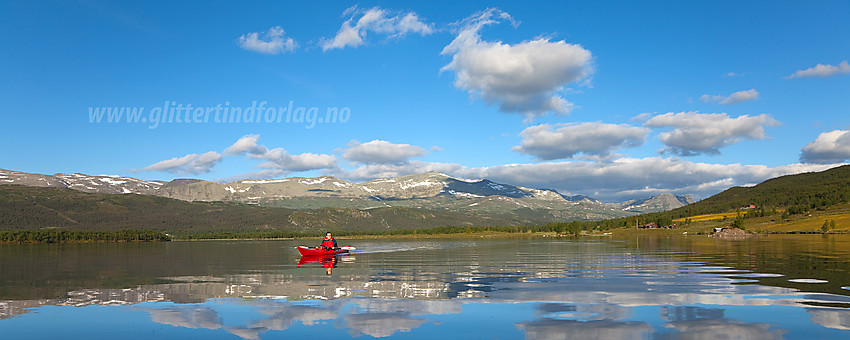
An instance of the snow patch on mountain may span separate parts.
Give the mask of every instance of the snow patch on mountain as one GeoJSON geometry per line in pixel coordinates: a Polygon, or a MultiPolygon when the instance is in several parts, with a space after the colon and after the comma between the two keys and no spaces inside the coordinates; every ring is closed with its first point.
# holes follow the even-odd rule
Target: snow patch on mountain
{"type": "Polygon", "coordinates": [[[320,184],[330,179],[327,177],[319,177],[317,178],[310,178],[299,180],[298,182],[302,184],[311,185],[320,184]]]}
{"type": "Polygon", "coordinates": [[[100,181],[105,182],[111,184],[118,185],[123,184],[128,182],[125,180],[117,180],[110,178],[99,178],[100,181]]]}
{"type": "Polygon", "coordinates": [[[400,185],[401,190],[423,186],[431,186],[442,185],[442,183],[436,182],[434,182],[426,180],[427,181],[415,182],[408,182],[400,185]]]}
{"type": "Polygon", "coordinates": [[[485,196],[473,194],[471,193],[462,192],[458,192],[453,190],[448,190],[447,193],[454,196],[461,197],[480,198],[485,196]]]}

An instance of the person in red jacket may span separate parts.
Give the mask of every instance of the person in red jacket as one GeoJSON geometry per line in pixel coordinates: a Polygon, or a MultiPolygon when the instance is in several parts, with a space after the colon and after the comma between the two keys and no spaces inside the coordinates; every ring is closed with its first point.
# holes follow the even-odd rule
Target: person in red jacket
{"type": "Polygon", "coordinates": [[[332,232],[327,232],[321,244],[318,248],[322,248],[328,250],[335,250],[339,248],[336,241],[332,236],[332,232]]]}

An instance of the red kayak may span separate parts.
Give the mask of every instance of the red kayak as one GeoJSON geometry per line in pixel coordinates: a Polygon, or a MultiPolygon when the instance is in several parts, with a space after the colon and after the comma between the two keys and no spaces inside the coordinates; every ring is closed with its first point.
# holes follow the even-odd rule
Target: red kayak
{"type": "Polygon", "coordinates": [[[349,250],[353,250],[353,247],[342,247],[338,249],[334,250],[328,250],[320,248],[319,249],[315,248],[302,246],[298,246],[297,248],[301,255],[307,256],[309,255],[313,256],[345,254],[349,253],[349,250]]]}

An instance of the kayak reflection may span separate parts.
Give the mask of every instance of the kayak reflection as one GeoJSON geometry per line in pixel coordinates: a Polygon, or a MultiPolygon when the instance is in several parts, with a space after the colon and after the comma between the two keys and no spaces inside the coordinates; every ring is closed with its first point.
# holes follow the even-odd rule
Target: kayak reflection
{"type": "Polygon", "coordinates": [[[337,263],[340,261],[349,262],[355,258],[351,256],[347,255],[305,255],[300,258],[297,266],[299,269],[303,265],[308,264],[314,262],[321,264],[325,269],[327,275],[331,275],[333,268],[337,268],[337,263]]]}

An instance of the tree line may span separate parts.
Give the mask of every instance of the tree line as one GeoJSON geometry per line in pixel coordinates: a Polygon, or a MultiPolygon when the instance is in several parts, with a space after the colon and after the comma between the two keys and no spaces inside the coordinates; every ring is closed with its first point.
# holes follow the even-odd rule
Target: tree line
{"type": "Polygon", "coordinates": [[[0,231],[0,243],[72,243],[95,242],[140,242],[163,241],[170,241],[171,238],[163,232],[148,230],[94,231],[47,230],[15,230],[13,231],[0,231]]]}

